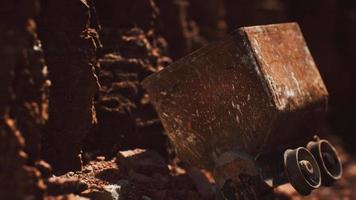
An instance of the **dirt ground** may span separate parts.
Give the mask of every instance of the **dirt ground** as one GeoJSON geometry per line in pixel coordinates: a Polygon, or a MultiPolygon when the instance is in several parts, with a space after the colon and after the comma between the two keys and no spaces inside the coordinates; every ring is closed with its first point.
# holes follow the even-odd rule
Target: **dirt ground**
{"type": "MultiPolygon", "coordinates": [[[[148,151],[141,149],[120,152],[118,157],[111,160],[104,160],[104,157],[98,157],[83,167],[83,170],[75,172],[70,172],[62,176],[49,178],[48,199],[55,198],[51,196],[66,193],[73,193],[82,197],[93,199],[109,199],[116,195],[123,199],[153,199],[157,200],[170,199],[214,199],[215,196],[213,192],[215,185],[211,174],[205,172],[197,173],[192,173],[178,166],[167,165],[159,154],[153,151],[148,151]]],[[[281,185],[274,189],[274,194],[268,196],[266,199],[285,200],[302,200],[300,199],[313,200],[319,199],[328,200],[341,199],[350,200],[355,198],[356,194],[354,191],[356,179],[356,160],[350,155],[345,152],[338,140],[332,140],[337,143],[337,149],[342,160],[344,169],[343,178],[330,187],[323,187],[314,191],[308,196],[300,196],[293,188],[290,184],[281,185]]]]}

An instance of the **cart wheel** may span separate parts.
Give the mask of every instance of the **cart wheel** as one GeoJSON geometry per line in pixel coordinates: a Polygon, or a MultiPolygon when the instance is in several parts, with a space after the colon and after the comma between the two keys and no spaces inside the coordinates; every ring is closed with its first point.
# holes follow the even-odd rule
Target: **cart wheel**
{"type": "Polygon", "coordinates": [[[342,175],[342,165],[340,160],[334,147],[327,140],[321,139],[323,140],[313,141],[308,143],[307,147],[313,155],[318,163],[318,164],[320,168],[322,179],[322,184],[326,186],[328,186],[332,185],[335,181],[340,179],[342,175]]]}
{"type": "Polygon", "coordinates": [[[284,152],[284,163],[286,174],[292,186],[302,195],[306,195],[310,194],[312,190],[319,188],[321,184],[321,179],[319,166],[311,153],[307,149],[303,147],[298,148],[293,150],[289,149],[284,152]]]}

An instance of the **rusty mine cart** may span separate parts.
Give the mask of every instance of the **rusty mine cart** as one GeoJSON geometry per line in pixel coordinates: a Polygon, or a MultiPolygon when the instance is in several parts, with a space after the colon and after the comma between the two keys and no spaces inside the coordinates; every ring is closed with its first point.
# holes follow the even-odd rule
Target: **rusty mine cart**
{"type": "Polygon", "coordinates": [[[279,24],[239,28],[224,40],[208,45],[181,59],[161,71],[146,78],[143,83],[149,94],[170,139],[175,146],[178,157],[190,165],[212,171],[225,199],[248,199],[249,193],[263,193],[264,188],[271,188],[289,182],[301,195],[307,195],[322,185],[329,186],[342,175],[342,166],[334,147],[326,140],[313,137],[317,132],[327,108],[328,93],[303,37],[298,24],[294,23],[279,24]],[[251,188],[246,192],[246,183],[251,188]]]}

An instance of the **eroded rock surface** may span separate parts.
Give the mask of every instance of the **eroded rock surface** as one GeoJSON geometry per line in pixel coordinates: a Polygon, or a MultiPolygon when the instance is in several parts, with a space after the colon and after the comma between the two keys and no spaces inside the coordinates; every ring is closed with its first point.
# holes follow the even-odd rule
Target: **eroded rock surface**
{"type": "Polygon", "coordinates": [[[37,41],[32,18],[35,14],[37,10],[37,1],[4,1],[0,10],[3,13],[13,13],[13,15],[6,15],[0,19],[0,58],[1,62],[0,71],[0,137],[0,199],[12,199],[16,200],[31,199],[42,199],[45,187],[42,181],[40,172],[35,168],[26,164],[33,164],[33,161],[38,159],[39,151],[39,146],[40,128],[45,117],[42,113],[45,104],[43,100],[45,80],[42,70],[44,67],[39,51],[35,50],[37,46],[37,41]],[[30,159],[24,151],[25,149],[30,154],[30,159]],[[24,138],[29,139],[25,148],[25,142],[24,138]]]}
{"type": "Polygon", "coordinates": [[[164,39],[157,33],[157,27],[159,11],[153,0],[146,0],[144,1],[95,1],[99,21],[101,25],[100,35],[103,43],[103,47],[99,61],[100,65],[100,69],[98,75],[101,86],[99,93],[95,101],[95,105],[97,112],[98,124],[93,131],[87,138],[86,149],[91,152],[98,150],[108,156],[114,156],[119,149],[128,149],[138,147],[149,148],[158,150],[162,154],[167,154],[167,139],[163,132],[163,129],[154,109],[149,102],[149,98],[143,89],[140,82],[148,75],[158,71],[170,63],[171,61],[167,54],[167,44],[164,39]]]}
{"type": "Polygon", "coordinates": [[[91,12],[91,1],[81,0],[75,0],[57,1],[51,0],[43,3],[42,5],[40,29],[51,83],[49,105],[49,120],[48,129],[43,139],[43,156],[53,167],[57,173],[61,173],[71,170],[81,170],[81,162],[79,154],[81,149],[82,141],[95,120],[95,113],[93,107],[93,98],[98,88],[97,78],[94,73],[96,51],[100,45],[96,31],[92,24],[94,18],[91,12]]]}
{"type": "Polygon", "coordinates": [[[25,165],[27,158],[26,153],[22,150],[24,147],[24,140],[21,136],[13,120],[6,117],[5,119],[0,119],[0,149],[1,153],[0,158],[0,199],[9,199],[20,200],[28,198],[41,199],[43,195],[45,189],[45,185],[41,179],[41,175],[39,171],[35,168],[30,166],[25,165]]]}

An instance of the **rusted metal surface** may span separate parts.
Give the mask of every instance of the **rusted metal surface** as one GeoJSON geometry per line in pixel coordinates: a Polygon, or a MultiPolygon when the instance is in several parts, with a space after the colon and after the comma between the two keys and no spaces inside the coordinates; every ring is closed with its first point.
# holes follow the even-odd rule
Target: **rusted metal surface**
{"type": "Polygon", "coordinates": [[[288,24],[284,25],[275,25],[260,27],[250,27],[241,29],[246,33],[252,51],[255,56],[262,74],[263,82],[267,85],[269,93],[273,98],[274,106],[280,111],[284,112],[300,110],[307,106],[320,101],[324,101],[327,95],[327,91],[320,76],[297,24],[288,24]]]}
{"type": "Polygon", "coordinates": [[[295,142],[313,133],[306,122],[319,118],[321,114],[325,112],[328,93],[325,87],[304,40],[301,31],[296,23],[281,24],[241,28],[235,31],[225,40],[207,46],[179,60],[160,72],[150,76],[143,82],[170,138],[176,147],[178,156],[183,160],[198,167],[212,170],[223,153],[234,151],[244,152],[253,158],[262,152],[272,152],[285,146],[294,146],[295,142]]]}

